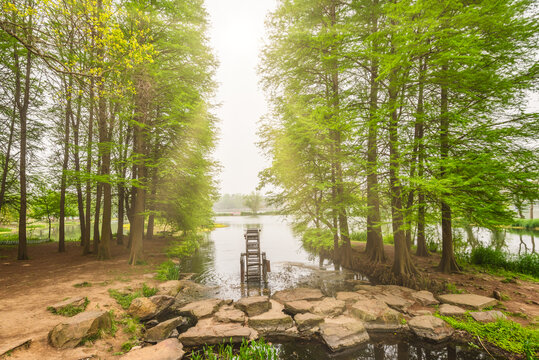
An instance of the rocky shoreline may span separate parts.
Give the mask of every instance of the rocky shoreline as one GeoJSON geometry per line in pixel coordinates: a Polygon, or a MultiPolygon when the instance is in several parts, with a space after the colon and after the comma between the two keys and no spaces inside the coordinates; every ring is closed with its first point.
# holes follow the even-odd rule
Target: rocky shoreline
{"type": "MultiPolygon", "coordinates": [[[[122,356],[121,359],[182,359],[186,349],[222,343],[241,343],[244,339],[251,340],[262,338],[272,341],[319,341],[325,344],[330,351],[337,352],[356,347],[377,336],[405,336],[432,343],[444,342],[463,337],[441,319],[433,315],[437,311],[444,316],[462,316],[467,309],[476,321],[489,322],[506,315],[498,311],[480,311],[497,303],[495,299],[472,294],[446,294],[435,297],[430,291],[419,291],[395,285],[370,285],[359,280],[352,291],[337,292],[334,296],[327,296],[318,289],[300,288],[279,291],[270,296],[254,296],[241,298],[237,301],[209,298],[204,298],[204,290],[202,286],[188,280],[172,280],[160,284],[158,295],[135,298],[127,311],[129,315],[140,320],[144,325],[143,340],[145,347],[138,346],[122,356]]],[[[111,326],[110,313],[103,311],[86,311],[60,322],[49,332],[49,344],[57,348],[73,347],[111,326]]]]}

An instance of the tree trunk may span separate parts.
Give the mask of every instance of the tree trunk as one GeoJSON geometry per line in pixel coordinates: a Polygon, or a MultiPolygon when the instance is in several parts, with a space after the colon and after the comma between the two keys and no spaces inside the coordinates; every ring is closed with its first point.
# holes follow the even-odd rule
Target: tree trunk
{"type": "Polygon", "coordinates": [[[155,205],[157,188],[157,180],[158,182],[157,170],[155,167],[152,171],[151,187],[150,200],[148,207],[150,211],[148,221],[146,235],[146,239],[153,239],[154,230],[155,212],[154,214],[155,209],[155,205]]]}
{"type": "Polygon", "coordinates": [[[390,75],[389,94],[389,107],[391,110],[389,125],[389,136],[390,158],[389,170],[391,198],[392,227],[394,239],[394,255],[393,272],[397,277],[406,278],[418,272],[412,262],[408,249],[403,228],[403,219],[401,193],[401,186],[399,180],[399,168],[400,156],[398,150],[398,128],[397,99],[396,70],[392,70],[390,75]]]}
{"type": "Polygon", "coordinates": [[[20,163],[19,167],[20,173],[20,197],[19,220],[18,247],[18,260],[28,260],[26,230],[27,204],[27,189],[26,168],[27,146],[27,116],[29,104],[30,86],[30,79],[32,63],[32,56],[30,51],[26,52],[26,59],[24,81],[24,92],[21,88],[21,71],[18,50],[15,44],[14,52],[16,83],[15,98],[19,114],[20,124],[20,163]],[[23,98],[21,100],[21,94],[23,98]]]}
{"type": "MultiPolygon", "coordinates": [[[[379,85],[377,80],[378,74],[378,62],[374,56],[371,60],[369,88],[370,88],[369,101],[369,114],[368,133],[367,156],[367,204],[368,208],[367,213],[367,235],[366,252],[370,260],[374,262],[384,262],[386,259],[381,228],[380,203],[378,185],[378,175],[377,162],[378,156],[377,152],[378,142],[378,123],[376,115],[378,108],[378,95],[379,85]]],[[[377,9],[378,1],[374,0],[373,3],[371,19],[371,33],[377,33],[378,21],[377,9]]],[[[373,42],[374,51],[376,52],[376,42],[373,42]]]]}
{"type": "MultiPolygon", "coordinates": [[[[425,257],[429,255],[426,244],[425,229],[425,221],[426,209],[425,194],[423,189],[417,188],[418,196],[417,233],[417,248],[416,255],[419,256],[425,257]]],[[[417,163],[418,171],[418,178],[422,179],[424,175],[424,161],[425,157],[424,140],[424,118],[418,124],[418,165],[417,163]]],[[[418,115],[424,116],[423,95],[424,97],[424,77],[427,65],[426,64],[427,60],[424,59],[421,70],[420,79],[420,90],[421,102],[418,98],[418,115]]]]}
{"type": "MultiPolygon", "coordinates": [[[[90,177],[92,165],[92,145],[93,129],[94,91],[94,79],[91,77],[89,92],[89,119],[88,132],[87,151],[86,174],[87,178],[86,185],[86,212],[85,227],[87,230],[84,237],[84,243],[83,254],[88,254],[90,253],[91,213],[91,202],[92,182],[90,177]]],[[[96,240],[96,232],[94,227],[94,244],[96,240]]],[[[93,248],[97,248],[95,244],[93,248]]]]}
{"type": "Polygon", "coordinates": [[[77,201],[79,217],[79,224],[81,235],[81,240],[80,245],[84,247],[84,240],[86,236],[86,232],[84,208],[84,201],[83,197],[81,177],[80,172],[80,161],[79,140],[79,136],[81,117],[82,99],[82,95],[77,96],[77,103],[76,122],[74,117],[72,117],[71,125],[73,129],[73,142],[74,147],[73,151],[74,161],[76,176],[76,181],[77,201]]]}
{"type": "MultiPolygon", "coordinates": [[[[98,252],[99,245],[100,239],[100,232],[99,228],[100,222],[101,195],[102,191],[100,182],[96,186],[96,193],[95,210],[94,221],[93,248],[93,253],[97,254],[98,252]]],[[[98,163],[98,168],[100,168],[100,166],[98,163]]]]}
{"type": "MultiPolygon", "coordinates": [[[[99,150],[101,165],[101,169],[100,173],[102,177],[110,175],[110,140],[108,136],[108,132],[106,108],[106,100],[103,95],[104,93],[104,87],[101,83],[98,87],[100,95],[98,101],[99,144],[99,150]]],[[[111,212],[112,202],[111,185],[109,181],[101,181],[99,185],[103,193],[103,208],[101,228],[101,235],[98,250],[98,259],[103,260],[110,259],[111,225],[111,212]]]]}
{"type": "Polygon", "coordinates": [[[70,123],[72,116],[72,91],[73,81],[71,76],[69,76],[69,81],[66,85],[64,78],[64,83],[66,99],[65,119],[64,126],[64,134],[65,132],[63,158],[60,191],[59,235],[59,243],[58,252],[65,252],[65,207],[67,174],[67,170],[69,159],[69,150],[70,128],[70,123]]]}
{"type": "Polygon", "coordinates": [[[13,112],[11,118],[10,128],[9,133],[8,142],[5,156],[4,157],[4,161],[3,168],[2,177],[0,185],[0,212],[4,204],[4,200],[7,183],[7,177],[9,169],[9,165],[11,153],[11,147],[12,147],[15,130],[16,112],[16,104],[14,101],[14,105],[13,112]]]}
{"type": "MultiPolygon", "coordinates": [[[[454,255],[452,231],[452,216],[450,206],[444,201],[444,194],[442,194],[441,205],[441,209],[442,245],[442,257],[438,269],[444,273],[449,273],[460,270],[456,262],[454,255]]],[[[440,175],[442,179],[445,177],[446,173],[444,162],[448,159],[449,151],[449,125],[448,102],[448,91],[447,87],[444,83],[441,88],[441,100],[440,104],[441,108],[440,119],[440,154],[441,162],[440,175]]],[[[447,65],[443,65],[442,70],[444,73],[448,69],[447,65]]]]}

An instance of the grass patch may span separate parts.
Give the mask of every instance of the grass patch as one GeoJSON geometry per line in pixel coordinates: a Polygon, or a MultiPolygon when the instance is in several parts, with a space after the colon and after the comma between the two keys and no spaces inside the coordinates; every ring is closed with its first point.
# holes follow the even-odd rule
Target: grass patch
{"type": "Polygon", "coordinates": [[[539,279],[539,254],[536,253],[532,254],[527,254],[519,256],[512,256],[504,252],[482,247],[474,248],[470,255],[469,260],[471,264],[477,265],[488,268],[501,269],[517,273],[529,275],[539,279]]]}
{"type": "Polygon", "coordinates": [[[70,317],[74,316],[84,311],[88,305],[89,301],[87,297],[85,297],[84,302],[81,306],[78,306],[68,305],[64,307],[57,310],[56,309],[52,307],[48,307],[47,310],[54,314],[63,316],[70,317]]]}
{"type": "Polygon", "coordinates": [[[85,282],[74,284],[73,286],[77,288],[90,287],[92,286],[92,284],[88,282],[85,281],[85,282]]]}
{"type": "Polygon", "coordinates": [[[13,229],[9,228],[0,227],[0,233],[5,232],[11,232],[12,230],[13,229]]]}
{"type": "Polygon", "coordinates": [[[167,260],[159,265],[159,267],[157,271],[157,274],[156,279],[163,281],[170,280],[179,280],[179,273],[180,271],[179,266],[172,261],[171,260],[167,260]]]}
{"type": "Polygon", "coordinates": [[[448,282],[450,283],[446,283],[446,287],[447,291],[453,294],[460,294],[464,293],[464,290],[457,288],[455,284],[448,282]]]}
{"type": "Polygon", "coordinates": [[[278,360],[278,350],[271,345],[266,343],[263,338],[257,341],[248,341],[244,339],[239,349],[234,348],[233,344],[221,344],[217,346],[204,346],[204,348],[191,354],[191,360],[278,360]]]}
{"type": "Polygon", "coordinates": [[[477,322],[468,315],[460,319],[437,315],[453,327],[453,328],[463,330],[503,349],[510,352],[526,355],[527,359],[537,359],[536,355],[539,350],[539,330],[535,329],[531,329],[509,320],[501,319],[495,322],[487,323],[481,323],[477,322]]]}
{"type": "Polygon", "coordinates": [[[144,297],[150,297],[156,294],[158,290],[154,288],[148,286],[144,283],[141,289],[134,292],[128,293],[124,293],[114,289],[108,289],[109,295],[116,300],[119,305],[124,309],[127,310],[131,304],[131,303],[135,298],[144,297]]]}
{"type": "Polygon", "coordinates": [[[539,228],[539,218],[535,219],[514,219],[513,223],[512,224],[513,227],[522,228],[529,230],[532,230],[536,228],[539,228]]]}

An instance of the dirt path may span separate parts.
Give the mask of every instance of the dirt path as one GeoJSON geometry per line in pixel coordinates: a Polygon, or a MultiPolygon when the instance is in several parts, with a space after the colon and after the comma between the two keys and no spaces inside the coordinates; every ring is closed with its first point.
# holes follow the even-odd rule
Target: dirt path
{"type": "Polygon", "coordinates": [[[168,243],[166,239],[159,238],[145,243],[145,250],[148,264],[133,267],[127,264],[128,253],[124,246],[112,245],[112,259],[108,261],[97,261],[95,255],[81,256],[82,250],[78,244],[68,243],[66,253],[57,253],[57,243],[47,243],[29,247],[30,261],[16,261],[16,247],[0,247],[0,349],[22,340],[32,339],[32,344],[28,350],[19,350],[12,353],[9,359],[82,359],[93,355],[103,359],[114,358],[113,353],[119,351],[121,344],[129,338],[119,330],[114,338],[106,337],[90,347],[82,346],[74,349],[58,351],[47,345],[47,334],[59,321],[59,316],[46,311],[48,306],[73,296],[86,296],[90,301],[87,309],[115,310],[119,314],[120,308],[108,293],[108,289],[123,289],[127,287],[139,287],[144,281],[149,285],[157,283],[152,277],[144,274],[154,273],[157,264],[165,260],[164,249],[168,243]],[[88,282],[93,286],[80,288],[73,285],[88,282]]]}

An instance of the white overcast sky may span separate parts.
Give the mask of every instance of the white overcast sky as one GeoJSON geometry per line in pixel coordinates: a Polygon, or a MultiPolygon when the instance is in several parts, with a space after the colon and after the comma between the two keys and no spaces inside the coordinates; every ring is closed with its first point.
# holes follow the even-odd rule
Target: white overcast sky
{"type": "Polygon", "coordinates": [[[267,162],[256,145],[257,122],[267,111],[267,106],[262,89],[259,85],[256,70],[259,60],[259,53],[265,33],[264,21],[268,13],[276,7],[276,0],[205,0],[211,23],[210,29],[211,45],[220,63],[216,76],[219,87],[216,101],[222,105],[215,111],[220,121],[220,139],[214,156],[223,166],[219,177],[221,193],[249,193],[255,190],[258,183],[258,172],[266,166],[267,162]]]}

